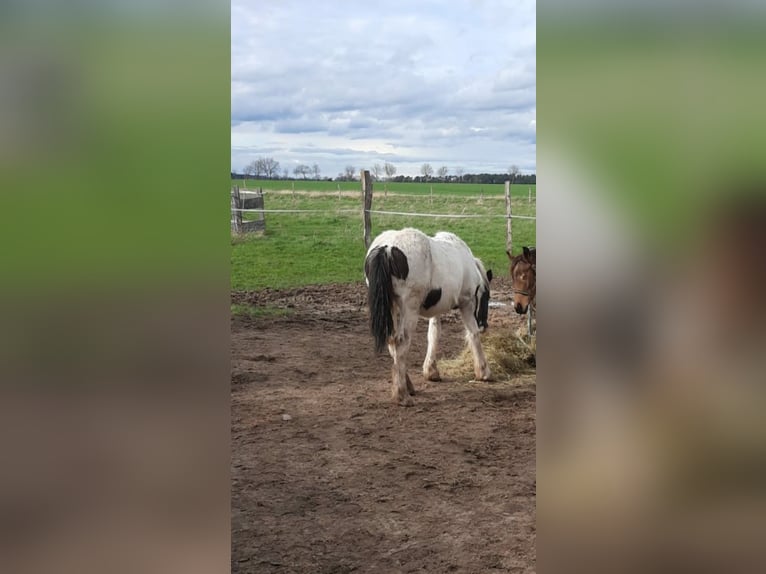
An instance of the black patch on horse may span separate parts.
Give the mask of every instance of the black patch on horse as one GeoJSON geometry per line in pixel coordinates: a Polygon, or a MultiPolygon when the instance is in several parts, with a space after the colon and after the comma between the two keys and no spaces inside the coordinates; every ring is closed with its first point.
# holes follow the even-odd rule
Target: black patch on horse
{"type": "Polygon", "coordinates": [[[404,280],[407,278],[409,271],[408,261],[406,255],[401,250],[394,246],[391,247],[390,264],[391,275],[400,279],[404,280]]]}
{"type": "Polygon", "coordinates": [[[429,291],[422,305],[423,309],[428,309],[432,307],[438,303],[441,297],[442,293],[442,288],[434,289],[429,291]]]}

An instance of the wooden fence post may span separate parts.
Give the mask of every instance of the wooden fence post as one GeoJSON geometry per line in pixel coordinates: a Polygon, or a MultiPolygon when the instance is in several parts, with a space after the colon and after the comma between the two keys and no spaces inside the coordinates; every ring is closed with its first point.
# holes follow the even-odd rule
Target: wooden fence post
{"type": "Polygon", "coordinates": [[[373,188],[372,180],[369,170],[364,170],[361,174],[361,180],[363,196],[363,209],[364,231],[364,238],[365,248],[369,248],[371,240],[370,238],[371,230],[371,216],[370,211],[372,206],[373,188]]]}
{"type": "MultiPolygon", "coordinates": [[[[265,213],[262,211],[258,215],[258,220],[254,224],[254,229],[256,230],[261,229],[259,230],[265,231],[265,213]]],[[[260,186],[258,189],[258,195],[255,202],[255,208],[259,207],[262,209],[266,206],[265,205],[263,193],[263,190],[260,186]]]]}
{"type": "Polygon", "coordinates": [[[506,225],[506,250],[510,255],[512,252],[512,203],[511,205],[510,181],[506,180],[505,183],[505,191],[506,213],[507,220],[506,225]]]}

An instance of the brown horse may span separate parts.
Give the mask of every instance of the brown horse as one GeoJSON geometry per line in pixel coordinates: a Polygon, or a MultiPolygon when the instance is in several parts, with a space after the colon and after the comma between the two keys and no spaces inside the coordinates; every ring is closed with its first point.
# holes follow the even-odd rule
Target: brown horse
{"type": "Polygon", "coordinates": [[[513,257],[510,252],[507,252],[510,262],[510,273],[512,281],[513,301],[514,310],[521,315],[527,314],[528,333],[531,337],[534,329],[532,324],[536,309],[536,249],[524,246],[521,254],[513,257]]]}

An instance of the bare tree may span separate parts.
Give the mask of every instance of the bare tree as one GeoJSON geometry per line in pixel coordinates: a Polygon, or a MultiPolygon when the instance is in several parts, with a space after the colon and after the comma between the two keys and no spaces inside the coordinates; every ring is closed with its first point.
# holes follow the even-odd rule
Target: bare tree
{"type": "Polygon", "coordinates": [[[307,165],[303,164],[299,164],[294,168],[293,173],[297,176],[299,175],[303,177],[303,179],[307,179],[307,175],[311,173],[311,168],[307,165]]]}
{"type": "Polygon", "coordinates": [[[289,169],[286,167],[284,167],[282,173],[283,179],[287,180],[289,177],[289,169]]]}
{"type": "Polygon", "coordinates": [[[462,167],[459,167],[455,168],[455,174],[458,178],[459,181],[462,181],[462,178],[464,174],[464,170],[462,167]]]}
{"type": "Polygon", "coordinates": [[[345,174],[344,172],[345,179],[349,181],[353,181],[355,178],[356,169],[354,166],[348,165],[345,168],[345,174]]]}
{"type": "Polygon", "coordinates": [[[263,161],[261,157],[250,162],[246,167],[246,173],[254,177],[260,177],[263,173],[263,161]]]}
{"type": "Polygon", "coordinates": [[[428,163],[424,163],[421,167],[421,173],[425,179],[429,179],[433,174],[433,170],[432,166],[428,163]]]}
{"type": "Polygon", "coordinates": [[[280,165],[279,162],[269,157],[259,157],[248,164],[246,168],[248,174],[257,177],[264,176],[268,178],[272,178],[276,176],[279,170],[280,165]]]}
{"type": "Polygon", "coordinates": [[[271,158],[260,158],[261,164],[262,169],[265,176],[270,179],[274,177],[278,173],[279,167],[279,162],[271,158]]]}
{"type": "Polygon", "coordinates": [[[508,174],[511,178],[512,183],[515,179],[515,177],[519,175],[520,171],[518,166],[514,164],[510,166],[508,170],[508,174]]]}
{"type": "MultiPolygon", "coordinates": [[[[244,171],[245,176],[246,176],[249,175],[252,177],[255,177],[257,170],[256,164],[257,162],[255,159],[245,166],[244,171]]],[[[245,177],[244,182],[244,187],[247,188],[247,178],[245,177]]]]}
{"type": "Polygon", "coordinates": [[[311,169],[312,169],[312,173],[315,180],[319,180],[320,179],[321,171],[319,165],[316,163],[314,163],[311,169]]]}
{"type": "Polygon", "coordinates": [[[379,180],[383,172],[383,168],[379,163],[375,163],[372,169],[372,170],[374,177],[375,180],[379,180]]]}
{"type": "Polygon", "coordinates": [[[397,169],[394,165],[388,162],[385,162],[384,166],[384,170],[386,174],[386,175],[389,179],[393,177],[396,173],[397,169]]]}
{"type": "Polygon", "coordinates": [[[441,166],[437,171],[437,177],[442,180],[445,180],[447,176],[449,169],[449,168],[445,166],[441,166]]]}

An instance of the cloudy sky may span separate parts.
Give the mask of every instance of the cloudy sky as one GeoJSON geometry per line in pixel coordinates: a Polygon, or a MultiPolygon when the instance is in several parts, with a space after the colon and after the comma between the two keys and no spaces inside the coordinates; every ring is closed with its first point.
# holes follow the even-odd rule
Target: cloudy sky
{"type": "Polygon", "coordinates": [[[387,161],[397,166],[397,174],[418,175],[423,163],[450,168],[450,173],[504,172],[514,163],[525,173],[535,172],[536,119],[535,78],[535,0],[369,0],[362,2],[347,0],[231,0],[232,127],[232,170],[240,172],[247,163],[260,156],[272,157],[291,171],[296,164],[320,165],[322,176],[336,177],[348,165],[365,169],[387,161]]]}

